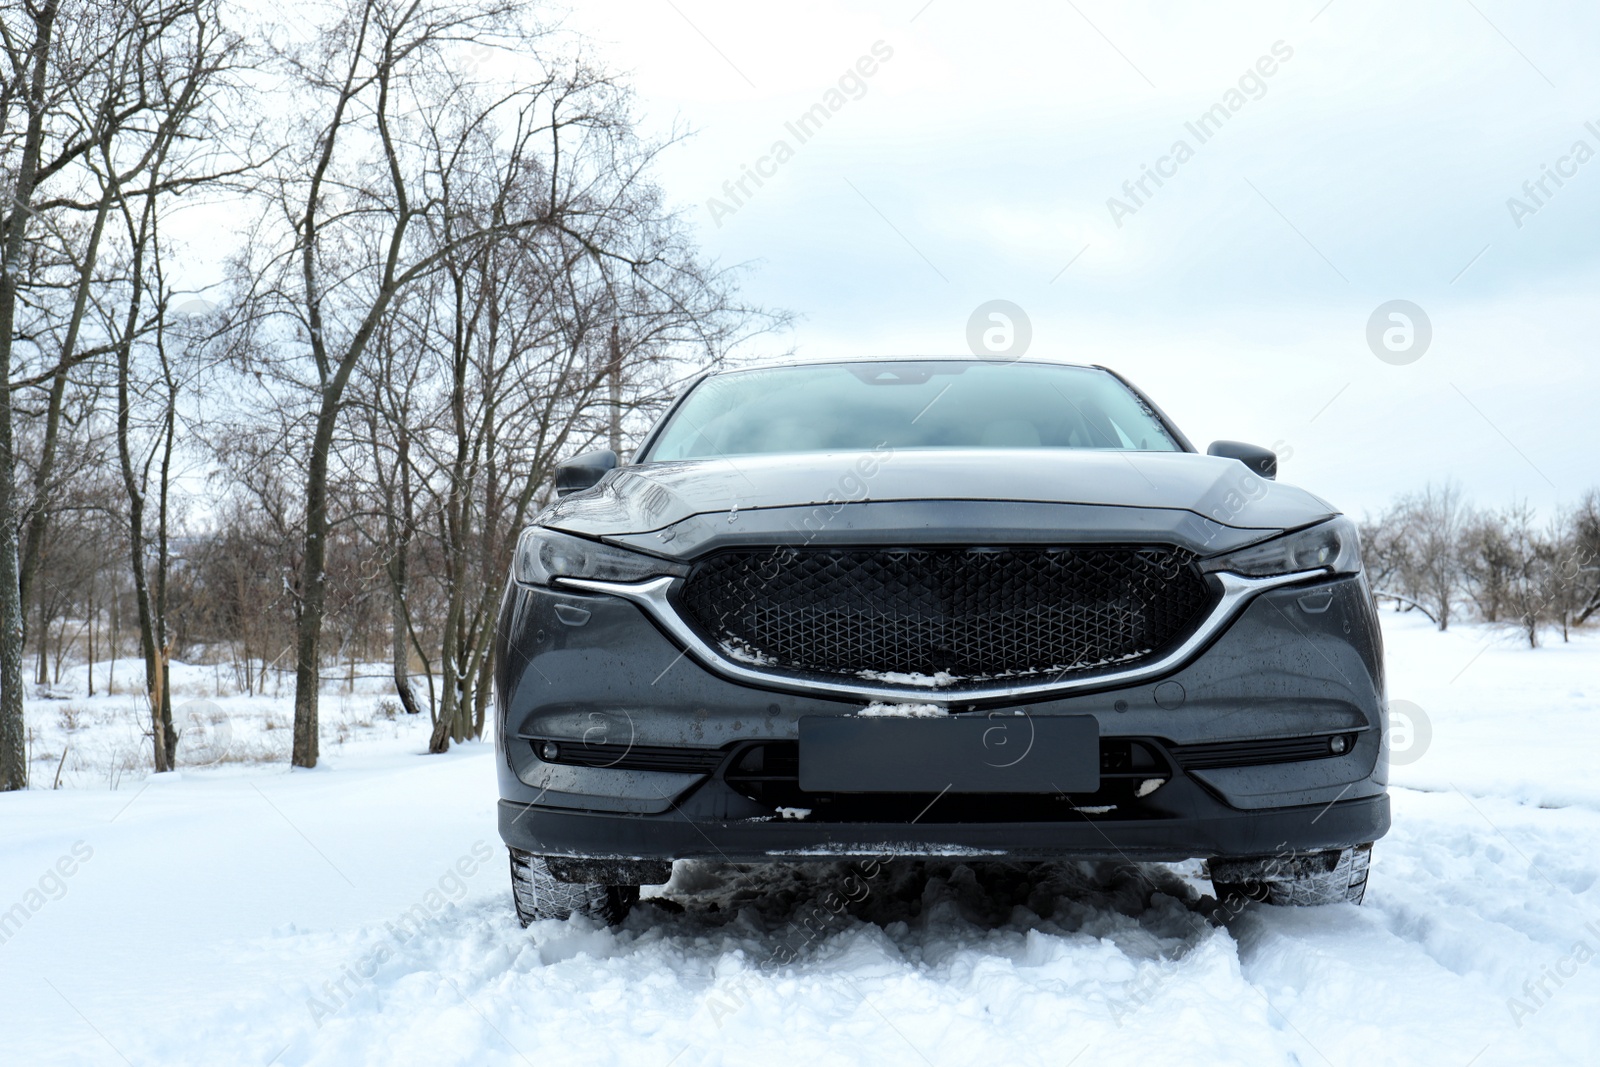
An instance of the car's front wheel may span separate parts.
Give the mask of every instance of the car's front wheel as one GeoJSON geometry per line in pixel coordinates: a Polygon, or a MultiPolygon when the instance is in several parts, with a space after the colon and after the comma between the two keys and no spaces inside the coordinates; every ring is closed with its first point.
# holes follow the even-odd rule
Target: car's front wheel
{"type": "Polygon", "coordinates": [[[621,922],[639,897],[639,887],[635,885],[615,885],[557,880],[543,857],[510,848],[510,867],[513,895],[519,921],[524,928],[537,919],[564,919],[576,914],[613,924],[621,922]]]}
{"type": "Polygon", "coordinates": [[[1211,880],[1219,902],[1243,899],[1284,906],[1310,906],[1338,903],[1360,904],[1364,897],[1372,847],[1371,843],[1344,849],[1282,856],[1211,860],[1208,864],[1211,880]]]}

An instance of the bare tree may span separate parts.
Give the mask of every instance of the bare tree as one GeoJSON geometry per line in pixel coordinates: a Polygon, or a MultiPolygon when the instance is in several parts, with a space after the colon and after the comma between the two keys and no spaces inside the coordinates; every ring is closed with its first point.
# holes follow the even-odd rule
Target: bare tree
{"type": "Polygon", "coordinates": [[[294,620],[291,598],[283,577],[294,570],[299,535],[283,517],[288,508],[267,478],[256,485],[257,493],[240,489],[237,481],[229,479],[230,491],[219,500],[211,531],[199,540],[170,592],[174,617],[187,619],[190,627],[231,650],[236,685],[247,694],[266,694],[276,666],[291,662],[294,620]]]}
{"type": "MultiPolygon", "coordinates": [[[[493,43],[501,32],[514,31],[520,10],[515,2],[476,6],[424,0],[355,0],[315,12],[325,17],[309,46],[286,50],[281,58],[308,118],[283,134],[291,148],[275,178],[275,208],[284,238],[261,262],[241,264],[258,327],[287,319],[292,329],[267,343],[290,350],[271,362],[277,384],[305,402],[312,432],[302,460],[305,507],[302,571],[299,579],[293,764],[314,767],[318,757],[317,707],[323,622],[326,611],[330,464],[349,382],[396,298],[416,281],[438,269],[444,248],[420,247],[415,235],[447,208],[454,174],[431,168],[431,158],[413,151],[423,132],[464,99],[447,77],[452,49],[471,42],[493,43]]],[[[461,235],[464,244],[486,240],[545,220],[501,218],[461,235]]],[[[478,124],[487,123],[497,104],[476,114],[478,124]]]]}
{"type": "Polygon", "coordinates": [[[1408,514],[1404,524],[1411,536],[1412,546],[1404,569],[1408,576],[1406,583],[1428,606],[1440,631],[1448,629],[1455,600],[1461,591],[1463,574],[1460,558],[1460,544],[1468,512],[1462,501],[1460,486],[1451,480],[1436,487],[1430,482],[1421,493],[1409,498],[1402,506],[1408,514]]]}
{"type": "Polygon", "coordinates": [[[402,296],[376,340],[373,372],[366,376],[367,395],[361,403],[366,443],[370,451],[370,482],[367,493],[376,514],[366,526],[383,568],[389,605],[390,665],[396,693],[405,714],[421,713],[410,679],[410,660],[413,650],[422,658],[430,690],[429,713],[436,716],[437,708],[432,696],[432,671],[413,619],[411,591],[412,559],[422,526],[417,497],[424,481],[414,462],[414,438],[425,432],[420,409],[420,381],[426,361],[417,357],[412,341],[426,330],[406,327],[411,317],[408,302],[419,306],[425,315],[431,306],[426,299],[411,301],[402,296]]]}
{"type": "Polygon", "coordinates": [[[26,785],[22,665],[31,610],[42,679],[53,676],[82,626],[90,659],[101,653],[96,620],[110,619],[112,657],[126,617],[134,619],[145,667],[154,767],[166,771],[177,759],[168,666],[192,631],[231,645],[243,688],[259,691],[274,666],[295,665],[294,764],[317,763],[317,696],[327,651],[345,657],[352,675],[382,629],[396,689],[408,711],[421,711],[410,663],[421,661],[437,751],[482,732],[492,687],[494,612],[518,532],[545,502],[557,458],[607,441],[619,450],[690,364],[716,363],[733,344],[782,320],[735,302],[734,273],[705,264],[649,176],[663,143],[637,137],[625,87],[571,50],[543,47],[524,0],[329,0],[295,10],[303,44],[268,40],[271,68],[292,105],[271,137],[218,121],[243,47],[219,22],[222,0],[22,0],[0,16],[0,256],[0,354],[6,359],[0,419],[0,789],[26,785]],[[215,315],[189,316],[172,270],[174,197],[220,187],[237,187],[262,208],[232,261],[235,301],[215,315]],[[188,425],[221,489],[207,530],[182,536],[176,487],[188,425]],[[92,547],[61,535],[73,508],[90,509],[123,543],[124,573],[102,592],[104,529],[92,547]],[[516,85],[493,83],[480,60],[494,49],[517,54],[516,85]],[[251,155],[272,152],[262,185],[245,185],[251,155]],[[223,358],[229,368],[197,399],[196,376],[223,358]]]}
{"type": "Polygon", "coordinates": [[[1518,567],[1518,550],[1512,543],[1507,530],[1504,514],[1492,511],[1478,511],[1468,522],[1463,532],[1461,558],[1468,591],[1482,621],[1496,623],[1510,610],[1511,586],[1518,567]]]}
{"type": "Polygon", "coordinates": [[[1509,615],[1526,638],[1530,647],[1537,647],[1540,624],[1549,620],[1555,583],[1553,579],[1557,561],[1555,549],[1539,527],[1534,509],[1524,501],[1514,503],[1502,511],[1500,517],[1510,562],[1506,577],[1505,597],[1509,615]]]}
{"type": "Polygon", "coordinates": [[[194,146],[215,144],[223,124],[210,102],[225,86],[222,81],[241,50],[240,38],[220,27],[215,0],[172,5],[168,45],[158,55],[136,55],[127,75],[144,83],[150,102],[147,119],[127,135],[105,141],[88,159],[105,198],[115,202],[125,254],[124,275],[104,302],[104,332],[114,355],[116,404],[115,435],[126,506],[128,549],[150,710],[154,766],[158,772],[174,769],[178,736],[172,720],[172,697],[168,678],[173,642],[168,612],[170,506],[179,399],[197,349],[203,346],[203,315],[170,315],[174,298],[163,271],[162,220],[173,195],[215,183],[249,166],[217,161],[211,150],[194,146]],[[151,408],[145,426],[139,426],[145,407],[151,408]],[[153,509],[153,531],[147,522],[153,509]]]}
{"type": "Polygon", "coordinates": [[[1600,489],[1591,489],[1568,516],[1573,564],[1575,569],[1576,611],[1575,624],[1582,625],[1600,609],[1600,489]]]}
{"type": "Polygon", "coordinates": [[[0,442],[0,789],[26,785],[22,738],[21,658],[25,607],[48,532],[69,394],[76,368],[111,350],[103,337],[89,344],[83,336],[109,224],[122,191],[115,185],[93,181],[93,160],[123,157],[125,140],[142,138],[171,102],[162,73],[174,67],[171,52],[197,17],[205,0],[129,0],[109,5],[42,0],[7,6],[0,20],[0,173],[5,174],[5,213],[0,225],[0,442]],[[43,396],[41,410],[29,414],[43,426],[26,508],[18,492],[15,418],[19,394],[43,396]]]}
{"type": "Polygon", "coordinates": [[[560,455],[610,441],[622,444],[625,423],[660,400],[664,385],[684,363],[713,364],[750,329],[765,329],[773,319],[734,302],[732,276],[702,266],[678,219],[665,211],[644,172],[659,147],[642,145],[633,135],[623,98],[613,85],[580,66],[544,97],[549,141],[539,166],[508,172],[479,199],[463,196],[461,208],[529,214],[554,185],[564,202],[586,205],[581,221],[560,229],[544,228],[450,254],[430,291],[436,310],[423,321],[432,333],[417,337],[414,350],[432,357],[436,415],[417,444],[426,483],[436,488],[436,536],[445,566],[439,658],[443,679],[431,750],[482,734],[491,689],[494,618],[517,534],[538,508],[560,455]],[[568,159],[563,179],[554,162],[568,159]]]}
{"type": "Polygon", "coordinates": [[[1406,579],[1414,572],[1412,558],[1414,537],[1410,525],[1410,515],[1400,502],[1390,506],[1376,518],[1365,518],[1359,528],[1364,562],[1376,596],[1394,599],[1397,611],[1404,605],[1409,609],[1417,604],[1406,579]]]}
{"type": "Polygon", "coordinates": [[[8,8],[2,22],[6,66],[4,87],[0,89],[0,130],[5,136],[8,157],[14,148],[18,158],[11,178],[0,236],[0,373],[0,468],[0,791],[26,788],[28,771],[25,745],[22,668],[24,625],[18,566],[15,435],[12,417],[13,389],[11,382],[19,280],[45,152],[45,120],[52,96],[49,61],[58,10],[57,0],[46,0],[41,6],[27,8],[27,25],[8,8]],[[20,139],[14,137],[13,124],[20,113],[26,129],[20,139]]]}
{"type": "Polygon", "coordinates": [[[259,363],[283,407],[304,411],[309,438],[301,452],[306,532],[298,588],[294,764],[315,766],[322,630],[328,609],[326,572],[331,521],[329,486],[336,452],[351,446],[341,415],[352,399],[349,385],[402,294],[455,264],[470,263],[488,249],[538,233],[556,234],[594,260],[623,270],[649,267],[635,250],[632,212],[648,201],[630,194],[638,163],[600,150],[625,141],[611,126],[624,118],[608,80],[582,63],[550,64],[524,51],[520,62],[535,75],[514,89],[498,90],[458,57],[466,47],[526,47],[536,39],[519,0],[474,5],[438,0],[353,0],[319,12],[328,16],[310,45],[282,53],[306,120],[283,134],[291,148],[274,178],[274,217],[254,256],[240,262],[259,363]]]}

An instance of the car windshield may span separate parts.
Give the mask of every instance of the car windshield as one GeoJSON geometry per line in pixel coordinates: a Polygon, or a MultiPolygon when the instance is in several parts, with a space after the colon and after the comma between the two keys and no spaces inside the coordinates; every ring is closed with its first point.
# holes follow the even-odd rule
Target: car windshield
{"type": "Polygon", "coordinates": [[[756,454],[892,449],[1031,448],[1174,451],[1181,449],[1147,405],[1114,375],[1100,369],[1036,363],[999,363],[976,361],[895,361],[794,366],[714,375],[699,383],[674,410],[643,461],[678,460],[756,454]]]}

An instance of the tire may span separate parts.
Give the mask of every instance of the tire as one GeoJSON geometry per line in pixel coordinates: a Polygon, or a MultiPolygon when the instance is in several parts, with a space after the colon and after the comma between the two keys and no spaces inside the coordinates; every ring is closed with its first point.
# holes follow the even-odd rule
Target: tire
{"type": "Polygon", "coordinates": [[[1341,850],[1277,857],[1213,860],[1208,864],[1217,900],[1227,901],[1241,898],[1279,906],[1315,906],[1339,903],[1362,904],[1367,883],[1372,844],[1365,844],[1341,850]]]}
{"type": "Polygon", "coordinates": [[[544,858],[510,848],[510,869],[514,903],[519,921],[523,927],[542,919],[566,919],[574,914],[615,925],[623,920],[639,897],[639,887],[635,885],[613,885],[559,881],[552,874],[544,858]]]}

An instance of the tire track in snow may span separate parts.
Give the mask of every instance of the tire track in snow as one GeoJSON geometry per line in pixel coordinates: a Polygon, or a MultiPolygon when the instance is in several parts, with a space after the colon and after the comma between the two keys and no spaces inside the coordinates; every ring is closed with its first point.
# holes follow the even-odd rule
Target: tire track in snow
{"type": "Polygon", "coordinates": [[[1535,1018],[1509,1007],[1530,980],[1539,980],[1583,938],[1600,951],[1600,937],[1586,932],[1586,924],[1600,915],[1596,862],[1600,855],[1600,820],[1584,809],[1541,809],[1510,800],[1469,801],[1455,794],[1397,792],[1395,829],[1377,845],[1366,905],[1306,910],[1254,909],[1232,923],[1246,979],[1272,998],[1332,1063],[1474,1062],[1478,1066],[1541,1060],[1537,1048],[1595,1032],[1592,1005],[1600,994],[1600,968],[1578,970],[1558,987],[1548,980],[1535,1018]]]}
{"type": "MultiPolygon", "coordinates": [[[[1284,1043],[1268,1024],[1264,1005],[1238,1011],[1244,990],[1232,937],[1197,914],[1198,895],[1165,867],[1092,864],[1036,867],[908,863],[888,866],[867,897],[811,936],[798,923],[840,883],[846,865],[748,870],[685,864],[665,894],[682,912],[646,900],[623,927],[610,931],[581,920],[539,923],[520,932],[499,899],[448,911],[382,966],[370,984],[322,1026],[311,1025],[302,1005],[318,988],[315,979],[292,984],[275,998],[265,1026],[237,1027],[235,1019],[211,1021],[218,1042],[270,1049],[257,1062],[288,1044],[280,1064],[337,1063],[393,1044],[444,1062],[633,1063],[840,1062],[840,1053],[892,1063],[1065,1063],[1082,1054],[1095,1062],[1159,1059],[1172,1048],[1174,1018],[1203,1018],[1201,1046],[1215,1040],[1215,1060],[1249,1048],[1253,1062],[1284,1062],[1284,1043]]],[[[293,954],[325,947],[325,936],[276,946],[293,954]]]]}

